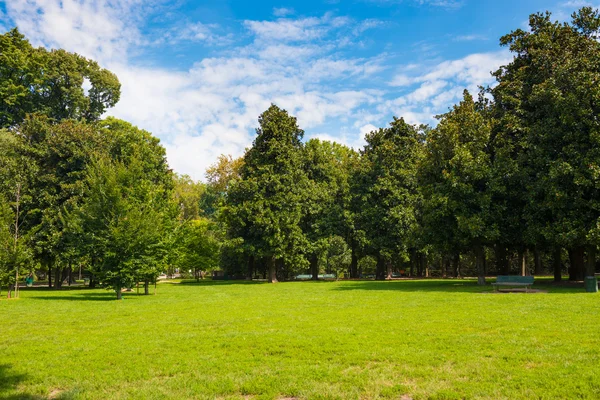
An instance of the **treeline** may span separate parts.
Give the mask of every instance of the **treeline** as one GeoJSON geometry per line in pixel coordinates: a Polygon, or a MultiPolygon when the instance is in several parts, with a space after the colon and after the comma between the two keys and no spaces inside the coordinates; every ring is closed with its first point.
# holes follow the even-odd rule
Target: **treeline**
{"type": "Polygon", "coordinates": [[[566,264],[571,281],[595,274],[600,223],[600,45],[598,41],[599,14],[591,8],[583,8],[573,15],[571,23],[552,22],[550,13],[531,15],[529,31],[517,30],[501,38],[501,45],[509,47],[514,57],[511,63],[493,72],[498,83],[481,91],[476,100],[466,90],[462,101],[440,117],[436,128],[409,125],[402,119],[394,119],[389,126],[367,134],[365,147],[357,153],[347,147],[313,139],[304,143],[296,119],[274,105],[260,116],[256,139],[240,162],[239,176],[231,180],[224,195],[222,217],[227,229],[224,266],[234,275],[264,274],[271,282],[309,271],[316,280],[319,272],[345,271],[352,279],[371,272],[380,280],[402,271],[411,276],[427,276],[434,270],[441,276],[458,276],[462,273],[477,275],[482,285],[486,274],[523,274],[552,272],[559,281],[566,264]]]}
{"type": "Polygon", "coordinates": [[[274,282],[302,275],[334,274],[339,277],[448,276],[475,275],[485,284],[485,274],[552,273],[558,281],[565,271],[573,281],[595,273],[600,225],[600,44],[598,40],[600,14],[585,6],[567,23],[553,22],[549,13],[530,16],[530,31],[516,30],[500,39],[514,54],[512,62],[493,73],[498,83],[473,96],[466,91],[461,102],[439,117],[437,127],[410,125],[400,118],[366,136],[366,145],[359,152],[336,143],[314,139],[305,141],[295,118],[274,104],[260,116],[256,139],[241,159],[223,156],[208,170],[206,184],[172,173],[167,164],[163,146],[149,133],[116,118],[100,118],[120,97],[119,79],[93,62],[73,53],[35,48],[15,29],[0,37],[0,287],[11,287],[30,273],[47,276],[49,285],[58,288],[82,272],[91,283],[120,291],[142,282],[146,291],[161,273],[179,272],[200,279],[205,271],[220,268],[231,278],[264,278],[274,282]]]}

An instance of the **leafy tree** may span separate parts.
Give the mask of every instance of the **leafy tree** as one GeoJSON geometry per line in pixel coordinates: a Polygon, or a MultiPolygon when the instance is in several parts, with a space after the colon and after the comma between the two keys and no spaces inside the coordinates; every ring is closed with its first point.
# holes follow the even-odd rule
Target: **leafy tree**
{"type": "Polygon", "coordinates": [[[85,119],[89,121],[97,120],[108,108],[113,106],[118,102],[120,95],[120,84],[115,75],[109,71],[99,67],[97,63],[79,55],[61,50],[48,51],[43,48],[34,48],[16,28],[0,36],[0,127],[11,127],[21,123],[27,114],[40,113],[58,121],[64,119],[85,119]]]}
{"type": "Polygon", "coordinates": [[[417,228],[417,219],[416,212],[419,200],[417,189],[417,168],[422,155],[422,129],[408,124],[402,119],[394,119],[388,128],[384,128],[370,133],[366,136],[367,144],[361,154],[362,167],[355,177],[355,209],[360,210],[357,220],[358,227],[365,232],[368,250],[377,260],[377,279],[384,279],[386,275],[390,276],[393,259],[408,257],[409,244],[413,233],[417,228]]]}
{"type": "Polygon", "coordinates": [[[115,290],[117,299],[121,299],[121,288],[131,287],[140,277],[147,282],[155,279],[164,267],[165,251],[163,240],[166,231],[169,227],[169,214],[168,203],[164,201],[165,192],[163,188],[144,178],[142,161],[134,159],[128,164],[106,158],[99,158],[88,170],[86,179],[87,191],[85,200],[77,213],[80,220],[80,226],[96,259],[92,270],[104,286],[115,290]]]}
{"type": "Polygon", "coordinates": [[[303,132],[297,125],[296,119],[283,110],[273,105],[259,117],[259,127],[252,147],[245,153],[243,165],[240,172],[241,178],[231,184],[227,197],[227,205],[224,211],[229,230],[228,234],[230,239],[240,238],[247,253],[267,259],[270,282],[276,282],[276,260],[301,263],[304,259],[301,254],[305,239],[300,226],[307,179],[302,167],[302,141],[303,132]]]}
{"type": "Polygon", "coordinates": [[[524,214],[527,218],[528,242],[533,243],[543,241],[551,246],[568,248],[572,255],[571,279],[582,279],[584,274],[584,251],[588,254],[589,273],[593,272],[597,242],[599,188],[597,184],[599,167],[599,124],[598,120],[600,92],[597,83],[600,78],[600,45],[598,41],[599,14],[589,7],[585,7],[572,15],[571,23],[552,22],[550,13],[530,15],[530,31],[518,29],[501,38],[501,44],[509,47],[515,56],[512,62],[494,73],[499,83],[492,91],[497,106],[502,112],[504,134],[516,138],[512,142],[522,149],[517,158],[520,170],[525,174],[528,195],[524,214]]]}
{"type": "Polygon", "coordinates": [[[105,143],[94,127],[83,122],[68,120],[53,124],[47,117],[35,116],[25,120],[16,131],[18,137],[28,144],[28,150],[31,154],[30,161],[35,167],[36,171],[31,190],[31,201],[28,207],[29,223],[33,225],[31,239],[37,259],[49,270],[54,268],[56,288],[60,288],[63,281],[67,276],[73,263],[77,262],[83,256],[76,232],[72,230],[73,225],[66,216],[78,203],[83,195],[85,172],[94,155],[106,148],[105,143]]]}
{"type": "Polygon", "coordinates": [[[319,268],[318,263],[321,254],[328,250],[330,238],[334,235],[343,235],[348,242],[354,243],[353,238],[352,222],[348,210],[351,199],[350,188],[350,173],[355,169],[358,162],[358,154],[351,149],[338,143],[311,139],[306,144],[304,148],[304,163],[308,179],[308,183],[304,205],[303,216],[301,224],[308,241],[307,253],[310,258],[311,272],[314,279],[318,279],[319,268]]]}
{"type": "Polygon", "coordinates": [[[204,215],[215,220],[219,220],[220,210],[224,205],[227,192],[230,185],[233,181],[240,178],[240,173],[243,162],[243,158],[238,158],[234,159],[231,155],[221,155],[216,162],[209,167],[206,172],[206,178],[207,180],[206,189],[200,199],[200,206],[204,215]]]}
{"type": "Polygon", "coordinates": [[[32,226],[29,220],[31,216],[32,188],[33,178],[37,171],[30,157],[28,145],[24,140],[13,132],[0,130],[0,286],[5,285],[9,286],[9,297],[11,286],[15,285],[16,296],[18,296],[18,285],[19,277],[32,269],[31,251],[29,240],[32,226]]]}
{"type": "Polygon", "coordinates": [[[199,218],[202,214],[203,210],[200,208],[202,199],[206,192],[206,185],[200,182],[195,182],[187,175],[182,175],[174,174],[174,189],[173,193],[175,202],[179,209],[179,219],[182,221],[194,220],[199,218]]]}
{"type": "Polygon", "coordinates": [[[429,132],[427,139],[426,154],[421,170],[421,187],[424,197],[424,224],[428,242],[434,244],[443,251],[454,249],[471,249],[476,256],[476,264],[479,284],[485,284],[485,246],[496,238],[496,232],[490,218],[491,193],[489,189],[490,177],[490,158],[487,149],[490,138],[490,123],[479,111],[471,95],[465,90],[462,102],[446,114],[439,117],[440,121],[438,127],[429,132]]]}
{"type": "Polygon", "coordinates": [[[219,263],[219,245],[218,232],[216,223],[207,219],[195,219],[187,222],[180,231],[179,250],[180,257],[177,264],[184,270],[192,270],[197,281],[203,276],[203,272],[213,269],[219,263]]]}

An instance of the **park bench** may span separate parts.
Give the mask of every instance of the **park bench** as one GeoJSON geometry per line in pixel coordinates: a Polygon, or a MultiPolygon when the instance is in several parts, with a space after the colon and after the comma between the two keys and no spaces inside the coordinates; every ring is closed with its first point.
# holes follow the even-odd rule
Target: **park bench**
{"type": "Polygon", "coordinates": [[[525,291],[527,292],[529,287],[530,288],[534,281],[534,276],[508,276],[498,275],[495,283],[492,283],[492,285],[497,292],[500,286],[505,287],[525,287],[525,291]]]}

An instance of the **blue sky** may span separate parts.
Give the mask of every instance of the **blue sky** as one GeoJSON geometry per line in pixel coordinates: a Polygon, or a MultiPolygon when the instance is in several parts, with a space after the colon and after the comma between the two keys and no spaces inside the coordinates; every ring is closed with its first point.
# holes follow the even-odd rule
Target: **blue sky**
{"type": "Polygon", "coordinates": [[[436,124],[433,116],[442,113],[459,100],[464,87],[476,92],[476,86],[494,84],[489,72],[510,61],[510,53],[498,45],[499,37],[517,28],[526,28],[529,13],[548,10],[560,21],[582,5],[595,5],[579,0],[564,1],[514,0],[352,0],[220,1],[108,0],[0,0],[0,29],[7,30],[16,25],[36,46],[59,47],[90,57],[117,74],[122,84],[121,102],[107,113],[127,120],[157,135],[166,148],[170,164],[178,172],[202,179],[206,168],[221,154],[240,156],[253,139],[258,115],[273,102],[297,116],[306,138],[317,137],[341,142],[357,148],[364,144],[364,134],[377,127],[386,126],[393,116],[404,117],[408,122],[436,124]]]}

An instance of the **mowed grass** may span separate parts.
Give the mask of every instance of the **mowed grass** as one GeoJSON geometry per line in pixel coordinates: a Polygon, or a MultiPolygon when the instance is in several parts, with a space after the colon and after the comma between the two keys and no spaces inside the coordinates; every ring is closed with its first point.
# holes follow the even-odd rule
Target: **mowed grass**
{"type": "Polygon", "coordinates": [[[277,284],[230,282],[159,284],[157,297],[126,294],[123,302],[113,300],[114,294],[103,290],[22,290],[20,300],[0,300],[0,399],[72,398],[77,399],[205,399],[361,399],[392,398],[401,399],[524,398],[600,398],[600,296],[579,290],[536,285],[549,293],[523,294],[494,294],[469,280],[415,281],[290,282],[277,284]]]}

